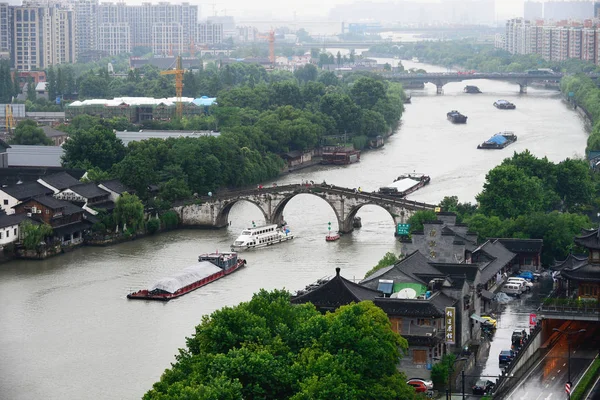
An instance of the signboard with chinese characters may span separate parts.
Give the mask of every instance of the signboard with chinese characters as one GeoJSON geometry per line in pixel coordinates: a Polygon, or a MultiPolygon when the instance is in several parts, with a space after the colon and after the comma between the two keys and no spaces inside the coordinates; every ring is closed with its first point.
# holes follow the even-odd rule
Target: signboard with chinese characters
{"type": "Polygon", "coordinates": [[[455,311],[456,313],[455,307],[445,307],[445,342],[448,344],[455,344],[456,327],[455,322],[456,320],[455,315],[455,311]]]}
{"type": "Polygon", "coordinates": [[[534,313],[530,313],[529,322],[530,327],[535,327],[533,326],[537,325],[537,315],[534,313]]]}
{"type": "Polygon", "coordinates": [[[407,235],[409,234],[410,224],[406,224],[401,223],[397,224],[397,234],[400,235],[407,235]]]}

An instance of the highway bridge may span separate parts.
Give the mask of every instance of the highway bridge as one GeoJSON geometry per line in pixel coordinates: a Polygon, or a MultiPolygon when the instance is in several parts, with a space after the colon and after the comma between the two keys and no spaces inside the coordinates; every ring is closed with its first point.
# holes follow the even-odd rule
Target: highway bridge
{"type": "Polygon", "coordinates": [[[338,221],[338,232],[343,233],[349,233],[353,231],[353,224],[354,218],[360,209],[366,205],[376,205],[386,210],[393,219],[395,224],[405,222],[415,211],[424,210],[434,210],[436,206],[429,204],[407,200],[402,198],[358,191],[354,188],[347,188],[324,183],[320,184],[306,183],[264,187],[248,190],[226,192],[212,196],[205,196],[188,203],[177,204],[174,209],[179,215],[183,225],[219,228],[227,226],[229,222],[229,213],[234,204],[240,201],[247,201],[257,206],[264,215],[266,224],[281,224],[284,220],[283,214],[285,207],[291,199],[301,194],[313,195],[321,198],[333,209],[338,221]]]}

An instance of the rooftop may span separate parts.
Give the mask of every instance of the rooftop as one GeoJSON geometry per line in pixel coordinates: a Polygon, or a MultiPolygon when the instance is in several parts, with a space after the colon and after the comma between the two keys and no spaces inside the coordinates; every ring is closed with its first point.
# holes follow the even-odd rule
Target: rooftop
{"type": "Polygon", "coordinates": [[[104,196],[108,196],[110,193],[100,188],[94,183],[85,183],[74,186],[71,186],[69,189],[75,193],[87,199],[89,199],[104,196]]]}
{"type": "Polygon", "coordinates": [[[99,184],[116,193],[119,194],[126,192],[132,193],[133,192],[124,185],[117,179],[111,179],[113,180],[109,180],[101,181],[99,184]]]}
{"type": "MultiPolygon", "coordinates": [[[[72,107],[91,106],[95,105],[108,107],[131,106],[154,106],[163,105],[168,107],[176,105],[177,99],[176,97],[162,98],[140,97],[118,97],[111,99],[91,99],[80,101],[75,101],[67,105],[67,107],[72,107]]],[[[207,98],[209,97],[200,98],[182,97],[181,102],[185,104],[193,104],[197,106],[201,106],[212,105],[216,100],[216,98],[207,98]]]]}
{"type": "Polygon", "coordinates": [[[56,174],[45,176],[39,179],[41,180],[54,188],[58,190],[63,190],[68,188],[74,186],[81,184],[81,182],[76,179],[69,174],[65,172],[61,172],[56,174]]]}
{"type": "Polygon", "coordinates": [[[36,182],[32,182],[30,183],[20,184],[12,186],[4,187],[1,190],[17,200],[21,201],[37,196],[41,195],[52,194],[53,192],[52,190],[36,182]]]}
{"type": "Polygon", "coordinates": [[[66,136],[69,135],[65,132],[57,130],[49,126],[45,125],[41,125],[40,128],[43,130],[47,137],[53,137],[66,136]]]}
{"type": "Polygon", "coordinates": [[[12,145],[7,149],[8,157],[8,163],[9,167],[61,167],[61,159],[64,153],[63,148],[58,146],[28,145],[12,145]]]}
{"type": "Polygon", "coordinates": [[[23,214],[11,214],[13,215],[0,214],[0,228],[4,228],[9,226],[16,225],[23,221],[24,219],[28,218],[27,215],[23,214]]]}

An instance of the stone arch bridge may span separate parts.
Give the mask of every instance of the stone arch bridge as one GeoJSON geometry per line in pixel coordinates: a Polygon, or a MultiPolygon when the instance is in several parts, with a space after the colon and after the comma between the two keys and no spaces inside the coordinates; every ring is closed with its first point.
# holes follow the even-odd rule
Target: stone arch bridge
{"type": "Polygon", "coordinates": [[[353,231],[353,220],[360,209],[366,205],[376,205],[386,210],[392,217],[395,224],[405,222],[415,211],[424,210],[435,210],[434,205],[373,193],[359,192],[353,189],[326,184],[292,184],[256,189],[222,193],[211,197],[202,197],[191,202],[176,205],[172,208],[179,214],[182,224],[190,226],[220,228],[229,225],[229,213],[235,203],[242,201],[247,201],[256,205],[264,215],[265,221],[269,224],[281,224],[284,220],[284,209],[291,199],[300,194],[309,194],[317,196],[325,200],[332,208],[337,218],[340,233],[349,233],[353,231]]]}

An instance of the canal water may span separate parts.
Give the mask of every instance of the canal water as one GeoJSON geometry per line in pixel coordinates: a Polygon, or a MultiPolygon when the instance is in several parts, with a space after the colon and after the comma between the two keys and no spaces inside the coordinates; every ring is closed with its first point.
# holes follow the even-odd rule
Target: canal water
{"type": "MultiPolygon", "coordinates": [[[[367,206],[359,211],[364,227],[332,244],[324,241],[329,221],[337,229],[334,212],[321,198],[302,194],[290,201],[283,214],[296,237],[292,242],[242,254],[248,261],[247,267],[228,277],[169,303],[129,301],[125,297],[128,292],[145,287],[194,263],[200,253],[227,249],[243,228],[262,221],[260,211],[249,203],[239,202],[230,213],[231,226],[221,230],[181,230],[105,248],[85,248],[41,262],[21,261],[0,265],[0,399],[77,399],[88,398],[139,399],[171,364],[177,351],[204,316],[219,308],[248,300],[259,288],[296,290],[323,277],[333,275],[337,266],[348,279],[359,279],[388,251],[400,252],[394,239],[392,218],[377,206],[367,206]]],[[[483,94],[467,95],[462,92],[465,83],[447,84],[443,96],[436,96],[434,87],[412,92],[412,104],[407,105],[400,127],[382,149],[363,153],[360,163],[342,167],[318,167],[283,176],[276,182],[280,184],[310,180],[372,191],[390,182],[400,174],[413,171],[431,175],[431,184],[413,195],[413,199],[437,204],[445,195],[458,195],[461,201],[472,201],[482,188],[486,172],[516,151],[528,148],[537,156],[545,156],[554,161],[583,154],[587,136],[582,119],[562,103],[557,92],[532,89],[525,95],[518,95],[518,85],[504,82],[476,81],[483,94]],[[502,151],[478,151],[475,147],[496,132],[511,129],[519,138],[517,143],[502,151]],[[446,120],[446,112],[456,109],[470,117],[466,125],[453,125],[446,120]],[[517,104],[515,111],[499,111],[491,105],[501,97],[517,104]]],[[[417,64],[428,71],[441,70],[435,67],[417,64]]]]}

